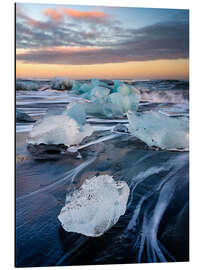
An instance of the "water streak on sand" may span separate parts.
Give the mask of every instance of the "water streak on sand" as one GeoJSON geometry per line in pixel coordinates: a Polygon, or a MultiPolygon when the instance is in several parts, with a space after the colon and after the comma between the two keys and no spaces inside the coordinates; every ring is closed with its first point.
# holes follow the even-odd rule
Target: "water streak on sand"
{"type": "Polygon", "coordinates": [[[45,187],[41,188],[38,190],[32,192],[28,194],[21,196],[17,198],[17,201],[23,200],[30,197],[42,192],[50,190],[54,188],[55,190],[56,186],[60,185],[64,182],[68,182],[70,184],[73,182],[78,173],[82,171],[82,170],[93,162],[96,158],[96,155],[89,160],[85,161],[81,164],[73,169],[64,174],[60,179],[55,179],[57,180],[53,183],[45,187]]]}

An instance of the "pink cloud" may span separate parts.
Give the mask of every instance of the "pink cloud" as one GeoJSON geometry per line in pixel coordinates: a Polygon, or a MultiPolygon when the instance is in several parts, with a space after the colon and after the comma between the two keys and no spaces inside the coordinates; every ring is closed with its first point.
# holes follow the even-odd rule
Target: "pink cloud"
{"type": "Polygon", "coordinates": [[[90,11],[80,11],[72,9],[67,8],[63,8],[63,10],[64,14],[65,14],[73,18],[73,19],[86,20],[98,22],[104,22],[107,18],[108,20],[109,15],[101,11],[96,10],[90,11]]]}
{"type": "Polygon", "coordinates": [[[44,12],[45,15],[49,17],[53,20],[56,21],[61,21],[59,20],[63,19],[64,15],[58,10],[54,9],[49,8],[51,9],[46,9],[44,12]]]}

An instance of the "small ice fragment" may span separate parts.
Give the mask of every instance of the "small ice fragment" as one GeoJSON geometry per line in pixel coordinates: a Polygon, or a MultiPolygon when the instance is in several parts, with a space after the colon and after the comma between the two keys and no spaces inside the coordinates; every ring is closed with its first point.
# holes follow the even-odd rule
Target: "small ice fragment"
{"type": "Polygon", "coordinates": [[[126,125],[122,124],[117,124],[113,129],[114,132],[124,133],[128,133],[128,129],[126,125]]]}
{"type": "Polygon", "coordinates": [[[16,109],[16,121],[19,121],[22,122],[20,121],[25,122],[35,122],[35,120],[27,114],[24,112],[20,110],[16,109]]]}
{"type": "Polygon", "coordinates": [[[79,125],[75,120],[66,115],[48,115],[42,119],[38,120],[33,127],[33,128],[29,135],[28,143],[33,144],[41,144],[41,143],[49,145],[52,144],[56,145],[61,144],[68,146],[74,145],[78,145],[85,137],[89,136],[93,133],[93,129],[88,123],[83,126],[79,125]]]}
{"type": "Polygon", "coordinates": [[[74,232],[83,234],[87,236],[96,237],[100,236],[118,222],[120,216],[125,214],[126,208],[127,203],[129,195],[129,189],[128,184],[122,181],[116,182],[111,176],[107,175],[103,175],[96,177],[96,176],[90,179],[86,179],[82,186],[71,194],[67,194],[65,206],[62,208],[58,218],[61,223],[62,227],[68,232],[74,232]]]}
{"type": "Polygon", "coordinates": [[[61,77],[55,77],[52,81],[52,89],[59,90],[71,90],[73,85],[73,81],[67,78],[61,77]]]}
{"type": "Polygon", "coordinates": [[[71,153],[75,153],[78,152],[78,148],[74,146],[72,146],[68,148],[67,151],[71,153]]]}
{"type": "Polygon", "coordinates": [[[172,118],[167,116],[160,113],[151,111],[152,112],[141,113],[143,114],[128,112],[129,128],[130,133],[138,138],[144,142],[149,146],[154,146],[163,149],[171,150],[176,149],[182,149],[189,150],[189,123],[187,118],[181,119],[172,118]]]}

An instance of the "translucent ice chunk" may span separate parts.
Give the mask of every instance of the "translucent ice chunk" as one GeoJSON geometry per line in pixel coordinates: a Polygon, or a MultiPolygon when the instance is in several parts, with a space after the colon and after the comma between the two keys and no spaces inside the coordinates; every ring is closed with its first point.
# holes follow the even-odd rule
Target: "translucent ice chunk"
{"type": "Polygon", "coordinates": [[[68,104],[67,107],[67,109],[62,113],[68,115],[69,117],[74,119],[79,125],[84,125],[86,122],[86,115],[84,105],[80,103],[73,102],[73,103],[68,104]]]}
{"type": "Polygon", "coordinates": [[[74,79],[72,89],[69,93],[69,90],[68,93],[80,94],[80,88],[82,84],[79,82],[75,80],[74,79]]]}
{"type": "Polygon", "coordinates": [[[117,89],[117,90],[121,95],[126,96],[131,94],[132,92],[131,86],[125,84],[121,84],[117,89]]]}
{"type": "Polygon", "coordinates": [[[114,92],[117,92],[118,87],[124,83],[118,80],[114,80],[113,83],[114,81],[114,92]]]}
{"type": "Polygon", "coordinates": [[[101,103],[105,103],[107,99],[107,97],[110,92],[110,90],[106,88],[98,86],[96,86],[91,90],[91,94],[90,98],[92,102],[101,103]]]}
{"type": "Polygon", "coordinates": [[[189,124],[188,119],[184,118],[185,119],[178,119],[169,117],[160,113],[151,111],[152,112],[141,113],[143,114],[128,112],[129,125],[129,129],[130,133],[138,138],[144,142],[149,146],[155,146],[160,148],[169,150],[180,149],[188,150],[189,146],[189,124]]]}
{"type": "Polygon", "coordinates": [[[109,102],[118,106],[124,111],[122,112],[128,112],[126,111],[131,110],[136,111],[138,108],[140,97],[140,96],[134,93],[131,94],[127,96],[123,96],[119,93],[114,93],[110,95],[109,96],[109,102]]]}
{"type": "Polygon", "coordinates": [[[97,79],[95,79],[95,78],[91,80],[91,83],[93,87],[98,86],[99,86],[101,82],[97,79]]]}
{"type": "Polygon", "coordinates": [[[30,91],[37,90],[40,88],[40,84],[38,82],[30,81],[16,81],[16,90],[26,90],[30,91]]]}
{"type": "Polygon", "coordinates": [[[19,90],[28,90],[26,84],[24,82],[16,81],[16,91],[19,90]]]}
{"type": "Polygon", "coordinates": [[[72,89],[73,83],[73,81],[67,78],[61,77],[55,77],[52,81],[52,88],[58,90],[68,90],[72,89]]]}
{"type": "Polygon", "coordinates": [[[106,231],[112,227],[119,220],[120,216],[125,214],[127,201],[129,194],[129,188],[127,184],[123,181],[115,182],[111,176],[107,175],[102,175],[100,176],[91,178],[86,180],[82,186],[71,195],[67,195],[66,199],[66,203],[59,214],[58,218],[61,223],[62,227],[68,232],[74,232],[83,234],[87,236],[97,237],[102,235],[106,231]]]}
{"type": "Polygon", "coordinates": [[[85,110],[88,115],[100,117],[105,118],[119,118],[123,116],[123,112],[122,109],[118,106],[114,104],[108,103],[103,104],[95,103],[89,102],[91,103],[86,103],[84,104],[85,110]]]}
{"type": "Polygon", "coordinates": [[[97,79],[92,79],[91,82],[93,89],[95,86],[99,86],[107,88],[112,88],[108,85],[108,81],[109,82],[111,81],[106,80],[106,83],[105,81],[101,81],[97,79]]]}
{"type": "Polygon", "coordinates": [[[104,116],[106,116],[108,118],[118,118],[123,116],[123,112],[122,112],[121,108],[114,104],[108,103],[104,104],[103,105],[103,112],[104,116]]]}
{"type": "Polygon", "coordinates": [[[90,100],[91,96],[91,90],[90,90],[86,92],[81,95],[82,98],[90,100]]]}
{"type": "Polygon", "coordinates": [[[24,112],[20,110],[16,109],[16,120],[22,122],[20,121],[25,122],[35,122],[35,120],[29,116],[29,115],[24,112]]]}
{"type": "Polygon", "coordinates": [[[123,98],[121,94],[119,93],[114,93],[110,94],[108,98],[108,102],[109,102],[116,105],[122,109],[124,112],[123,107],[123,98]]]}
{"type": "Polygon", "coordinates": [[[29,135],[28,143],[33,144],[39,144],[43,143],[48,145],[53,144],[57,145],[59,144],[63,144],[67,146],[78,145],[85,137],[89,136],[93,133],[93,129],[88,123],[83,126],[79,125],[75,120],[66,115],[49,115],[44,118],[37,121],[29,135]]]}
{"type": "Polygon", "coordinates": [[[91,90],[92,88],[93,87],[89,84],[86,83],[82,84],[79,90],[81,94],[84,93],[85,93],[91,90]]]}

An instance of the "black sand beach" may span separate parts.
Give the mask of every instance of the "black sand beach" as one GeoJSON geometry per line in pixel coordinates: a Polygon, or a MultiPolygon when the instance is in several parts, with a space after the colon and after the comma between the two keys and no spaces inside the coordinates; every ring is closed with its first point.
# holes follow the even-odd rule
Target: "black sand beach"
{"type": "MultiPolygon", "coordinates": [[[[95,143],[80,150],[81,158],[69,153],[62,154],[47,152],[48,156],[54,158],[47,158],[43,155],[41,159],[32,156],[27,149],[27,138],[33,124],[17,122],[16,145],[16,267],[37,266],[76,265],[107,264],[149,262],[189,261],[189,153],[168,151],[150,149],[146,144],[125,134],[114,134],[111,139],[103,140],[103,138],[112,135],[112,128],[117,123],[97,123],[92,120],[97,130],[87,141],[92,142],[100,139],[100,143],[95,143]],[[88,237],[80,234],[67,232],[62,228],[57,218],[65,202],[66,194],[81,186],[85,179],[104,174],[111,175],[117,181],[125,181],[130,189],[130,194],[125,215],[121,216],[118,223],[100,237],[88,237]]],[[[48,90],[47,96],[45,92],[17,92],[17,107],[27,113],[35,119],[39,119],[49,108],[61,108],[72,100],[76,100],[79,98],[64,93],[48,90]]],[[[156,110],[163,108],[174,108],[175,103],[167,102],[149,102],[140,106],[139,111],[156,110]]],[[[183,96],[187,96],[185,91],[183,96]]]]}

